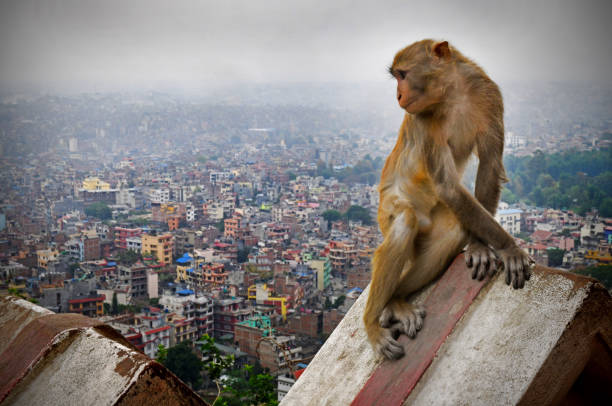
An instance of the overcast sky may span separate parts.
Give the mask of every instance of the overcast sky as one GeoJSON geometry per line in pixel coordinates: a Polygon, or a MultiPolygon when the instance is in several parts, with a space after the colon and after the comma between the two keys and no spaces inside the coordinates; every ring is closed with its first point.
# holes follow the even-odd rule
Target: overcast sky
{"type": "Polygon", "coordinates": [[[611,82],[612,62],[612,0],[522,0],[504,1],[482,0],[456,1],[367,1],[217,0],[213,1],[103,0],[0,0],[0,90],[27,84],[49,88],[86,91],[128,88],[183,87],[243,82],[377,81],[386,79],[385,70],[397,49],[422,38],[446,39],[480,64],[495,80],[558,80],[611,82]]]}

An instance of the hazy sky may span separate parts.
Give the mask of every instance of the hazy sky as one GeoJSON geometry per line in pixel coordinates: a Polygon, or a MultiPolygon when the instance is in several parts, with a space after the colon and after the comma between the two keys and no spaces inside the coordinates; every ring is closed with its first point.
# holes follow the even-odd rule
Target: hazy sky
{"type": "Polygon", "coordinates": [[[423,37],[446,39],[475,60],[496,80],[578,80],[611,82],[612,62],[612,0],[495,1],[491,0],[448,1],[367,1],[217,0],[213,1],[103,0],[0,0],[0,90],[26,83],[47,88],[97,90],[145,87],[184,87],[243,82],[375,81],[386,79],[385,69],[398,49],[423,37]]]}

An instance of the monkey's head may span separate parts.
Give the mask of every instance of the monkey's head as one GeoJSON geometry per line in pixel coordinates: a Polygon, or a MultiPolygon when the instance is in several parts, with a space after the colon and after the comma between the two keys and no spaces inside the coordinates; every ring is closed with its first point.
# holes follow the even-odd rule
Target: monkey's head
{"type": "Polygon", "coordinates": [[[417,114],[433,110],[439,104],[443,101],[445,85],[452,62],[451,49],[447,42],[436,42],[432,40],[423,40],[408,46],[397,53],[392,64],[389,68],[389,72],[397,81],[397,99],[401,108],[412,114],[417,114]]]}

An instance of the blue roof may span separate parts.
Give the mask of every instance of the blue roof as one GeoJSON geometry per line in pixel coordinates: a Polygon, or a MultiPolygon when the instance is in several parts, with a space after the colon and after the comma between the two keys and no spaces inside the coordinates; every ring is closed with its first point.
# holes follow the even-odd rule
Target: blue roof
{"type": "Polygon", "coordinates": [[[111,262],[107,262],[107,266],[116,266],[116,262],[112,261],[111,262]]]}
{"type": "Polygon", "coordinates": [[[188,254],[190,253],[184,253],[183,256],[178,259],[177,260],[178,263],[184,263],[189,262],[194,259],[188,254]]]}
{"type": "Polygon", "coordinates": [[[183,289],[176,292],[176,293],[183,296],[194,294],[194,291],[189,289],[183,289]]]}
{"type": "Polygon", "coordinates": [[[363,292],[363,290],[361,288],[357,287],[353,288],[348,291],[348,293],[357,292],[363,292]]]}

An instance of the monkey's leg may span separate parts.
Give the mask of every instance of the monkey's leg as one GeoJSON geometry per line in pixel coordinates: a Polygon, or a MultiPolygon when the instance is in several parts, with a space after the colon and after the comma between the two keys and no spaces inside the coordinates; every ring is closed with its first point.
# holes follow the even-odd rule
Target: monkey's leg
{"type": "Polygon", "coordinates": [[[417,233],[416,224],[416,219],[412,210],[406,209],[401,211],[399,215],[394,218],[382,244],[377,248],[373,258],[373,268],[368,299],[364,315],[364,323],[369,340],[376,351],[380,352],[388,358],[400,358],[404,353],[403,347],[393,338],[392,329],[382,329],[379,320],[384,308],[396,291],[402,271],[413,255],[414,247],[414,239],[417,233]]]}
{"type": "Polygon", "coordinates": [[[414,260],[409,269],[404,270],[398,289],[383,312],[380,322],[383,327],[388,326],[394,331],[399,331],[411,337],[415,337],[417,332],[423,326],[424,309],[407,301],[408,296],[428,284],[441,273],[445,271],[448,266],[465,245],[467,235],[452,212],[446,206],[438,205],[432,213],[432,226],[427,232],[419,234],[415,242],[415,249],[414,260]]]}

